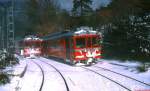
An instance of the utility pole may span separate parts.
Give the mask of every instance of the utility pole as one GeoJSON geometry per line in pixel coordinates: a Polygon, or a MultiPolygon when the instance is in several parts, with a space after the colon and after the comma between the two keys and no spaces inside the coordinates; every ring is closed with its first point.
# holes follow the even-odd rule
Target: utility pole
{"type": "Polygon", "coordinates": [[[3,4],[1,4],[0,7],[0,48],[1,50],[4,49],[4,31],[5,25],[4,27],[5,15],[5,8],[3,4]]]}
{"type": "Polygon", "coordinates": [[[14,0],[11,0],[10,5],[9,7],[8,5],[6,17],[7,23],[7,51],[11,53],[14,53],[15,49],[13,48],[15,48],[15,44],[14,33],[14,0]]]}
{"type": "Polygon", "coordinates": [[[2,49],[6,48],[5,47],[4,35],[6,34],[4,33],[5,27],[5,8],[3,8],[3,12],[2,21],[2,37],[1,35],[2,39],[2,49]]]}
{"type": "MultiPolygon", "coordinates": [[[[2,25],[0,21],[0,51],[2,47],[2,34],[3,36],[2,31],[2,25]]],[[[1,19],[1,15],[0,17],[1,19]]]]}

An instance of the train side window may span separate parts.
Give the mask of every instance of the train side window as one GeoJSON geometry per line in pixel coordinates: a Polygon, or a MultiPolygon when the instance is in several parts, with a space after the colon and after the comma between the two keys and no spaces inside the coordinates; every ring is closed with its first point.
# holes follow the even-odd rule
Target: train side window
{"type": "Polygon", "coordinates": [[[70,44],[72,49],[74,46],[74,41],[71,37],[70,44]]]}

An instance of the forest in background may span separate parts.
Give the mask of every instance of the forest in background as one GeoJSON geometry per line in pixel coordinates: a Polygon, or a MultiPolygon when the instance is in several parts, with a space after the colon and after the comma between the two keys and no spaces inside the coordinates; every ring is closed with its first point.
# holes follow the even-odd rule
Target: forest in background
{"type": "Polygon", "coordinates": [[[113,0],[106,6],[101,6],[95,10],[93,10],[91,6],[92,2],[92,0],[73,0],[73,6],[72,11],[68,11],[60,8],[58,3],[53,0],[27,0],[26,3],[25,9],[25,13],[27,17],[26,23],[25,21],[26,31],[22,31],[22,33],[26,35],[31,34],[37,34],[41,36],[58,31],[63,31],[67,29],[71,30],[78,27],[83,26],[87,26],[92,27],[103,33],[103,57],[112,59],[137,60],[149,61],[150,55],[150,0],[113,0]]]}

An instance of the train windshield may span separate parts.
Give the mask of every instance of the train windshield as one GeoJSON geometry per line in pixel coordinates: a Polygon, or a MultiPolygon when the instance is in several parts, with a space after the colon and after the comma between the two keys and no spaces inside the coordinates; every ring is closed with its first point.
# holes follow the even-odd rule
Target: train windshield
{"type": "Polygon", "coordinates": [[[41,45],[41,43],[39,42],[31,41],[29,42],[25,42],[25,45],[23,46],[30,47],[40,47],[41,45]]]}
{"type": "Polygon", "coordinates": [[[95,47],[99,46],[99,37],[95,36],[91,37],[88,37],[87,40],[87,47],[95,47]]]}
{"type": "Polygon", "coordinates": [[[86,47],[86,43],[85,38],[77,38],[76,41],[76,47],[79,48],[85,48],[86,47]]]}
{"type": "Polygon", "coordinates": [[[97,37],[92,37],[92,46],[94,47],[99,46],[99,38],[97,37]]]}
{"type": "Polygon", "coordinates": [[[91,37],[88,37],[87,40],[87,47],[91,47],[91,37]]]}

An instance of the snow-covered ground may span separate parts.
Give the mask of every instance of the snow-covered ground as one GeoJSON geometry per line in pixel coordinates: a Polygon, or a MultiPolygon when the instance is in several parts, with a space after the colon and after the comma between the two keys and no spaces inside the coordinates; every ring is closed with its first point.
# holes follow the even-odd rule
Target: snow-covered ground
{"type": "Polygon", "coordinates": [[[123,62],[115,60],[109,60],[109,61],[101,59],[99,63],[97,64],[104,64],[99,66],[105,66],[103,67],[109,68],[113,70],[117,70],[115,71],[120,72],[131,76],[135,75],[135,79],[137,77],[139,79],[146,82],[150,83],[150,68],[149,66],[148,71],[144,72],[139,72],[137,69],[137,67],[141,65],[141,63],[134,61],[127,61],[123,62]]]}
{"type": "MultiPolygon", "coordinates": [[[[77,67],[62,63],[49,59],[44,58],[42,57],[34,59],[24,59],[20,57],[19,56],[20,62],[20,64],[13,67],[14,72],[11,72],[17,76],[11,78],[11,82],[10,83],[3,86],[0,86],[0,91],[39,91],[40,85],[41,87],[42,78],[42,74],[40,68],[33,62],[35,62],[41,66],[44,71],[44,83],[42,89],[42,91],[67,91],[63,80],[59,73],[53,68],[45,63],[41,62],[43,61],[48,63],[54,66],[61,72],[65,79],[68,85],[69,89],[69,91],[127,91],[127,90],[105,78],[87,70],[82,68],[83,67],[77,67]],[[19,74],[22,74],[26,66],[27,64],[27,70],[22,78],[21,76],[20,78],[19,74]]],[[[128,87],[134,91],[150,91],[150,86],[146,86],[138,83],[127,78],[124,78],[113,73],[112,74],[107,71],[95,68],[93,66],[97,66],[109,69],[131,77],[137,79],[146,83],[150,84],[150,69],[146,72],[142,73],[138,73],[137,71],[133,71],[129,68],[134,68],[141,64],[140,63],[130,62],[124,62],[126,63],[115,61],[117,60],[110,61],[101,59],[98,63],[92,66],[88,67],[85,67],[94,70],[106,76],[111,78],[116,81],[128,87]]]]}

